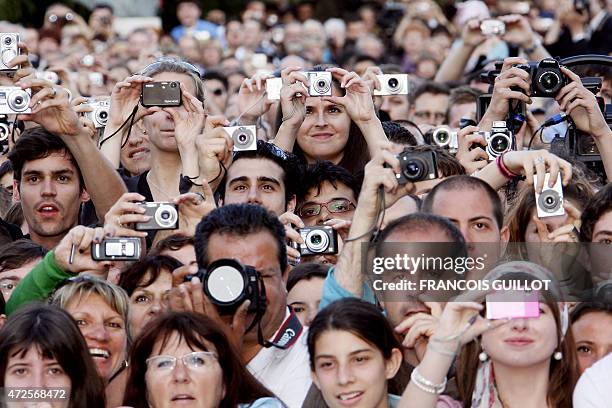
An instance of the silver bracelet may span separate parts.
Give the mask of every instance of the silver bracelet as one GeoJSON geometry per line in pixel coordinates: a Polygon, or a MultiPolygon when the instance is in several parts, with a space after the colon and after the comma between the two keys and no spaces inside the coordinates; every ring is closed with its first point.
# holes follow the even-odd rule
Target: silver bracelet
{"type": "Polygon", "coordinates": [[[423,377],[418,371],[418,367],[415,367],[411,374],[411,380],[416,387],[427,393],[439,395],[443,393],[446,387],[447,383],[446,377],[441,384],[437,384],[430,381],[423,377]]]}

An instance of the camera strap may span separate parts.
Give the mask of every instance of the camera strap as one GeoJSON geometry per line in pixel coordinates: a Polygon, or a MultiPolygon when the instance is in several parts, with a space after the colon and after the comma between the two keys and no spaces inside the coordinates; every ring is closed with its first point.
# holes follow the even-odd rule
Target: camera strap
{"type": "Polygon", "coordinates": [[[267,348],[274,347],[285,350],[293,346],[303,331],[303,327],[295,312],[289,306],[290,313],[289,317],[285,320],[277,332],[276,336],[270,341],[265,339],[264,340],[260,322],[258,325],[258,343],[267,348]]]}

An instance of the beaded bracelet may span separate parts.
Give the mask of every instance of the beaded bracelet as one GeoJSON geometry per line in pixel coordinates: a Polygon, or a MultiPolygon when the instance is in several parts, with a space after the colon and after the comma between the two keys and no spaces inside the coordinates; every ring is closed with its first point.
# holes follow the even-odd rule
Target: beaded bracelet
{"type": "Polygon", "coordinates": [[[416,387],[427,393],[439,395],[443,393],[446,387],[447,383],[446,377],[441,384],[437,384],[432,382],[428,380],[420,374],[416,366],[411,373],[411,380],[416,387]]]}

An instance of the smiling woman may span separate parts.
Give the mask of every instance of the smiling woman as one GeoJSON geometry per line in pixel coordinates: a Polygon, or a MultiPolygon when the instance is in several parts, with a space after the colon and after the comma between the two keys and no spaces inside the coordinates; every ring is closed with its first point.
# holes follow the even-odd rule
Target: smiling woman
{"type": "Polygon", "coordinates": [[[59,398],[52,402],[51,407],[61,407],[76,408],[80,407],[101,408],[105,407],[104,388],[103,382],[96,373],[94,364],[89,354],[87,345],[69,314],[56,307],[34,303],[24,307],[10,317],[0,333],[0,387],[13,388],[27,388],[42,387],[57,390],[59,398]]]}
{"type": "Polygon", "coordinates": [[[106,281],[87,275],[81,275],[74,278],[69,279],[67,284],[59,288],[52,296],[51,303],[67,311],[76,322],[86,342],[98,372],[106,384],[107,399],[120,402],[123,391],[123,376],[119,376],[127,366],[126,360],[129,336],[128,323],[128,297],[123,289],[106,281]]]}
{"type": "Polygon", "coordinates": [[[388,408],[396,405],[398,398],[388,394],[388,380],[394,377],[400,367],[402,360],[401,346],[397,340],[390,325],[382,313],[372,304],[353,298],[345,298],[328,306],[317,315],[310,326],[308,337],[308,347],[314,384],[319,388],[328,407],[332,408],[345,406],[360,407],[388,408]]]}

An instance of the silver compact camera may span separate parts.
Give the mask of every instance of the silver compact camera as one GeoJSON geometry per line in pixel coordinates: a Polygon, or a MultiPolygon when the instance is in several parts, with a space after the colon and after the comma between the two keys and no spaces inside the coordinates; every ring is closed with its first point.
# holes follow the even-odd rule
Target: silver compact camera
{"type": "Polygon", "coordinates": [[[247,126],[241,126],[225,127],[223,128],[230,137],[232,138],[234,145],[233,151],[252,151],[257,150],[257,142],[256,125],[249,125],[247,126]]]}
{"type": "MultiPolygon", "coordinates": [[[[541,194],[535,193],[537,212],[538,218],[557,216],[566,214],[563,205],[563,194],[561,176],[559,173],[557,180],[552,188],[548,187],[550,178],[550,174],[546,172],[544,179],[544,185],[541,194]]],[[[537,175],[534,175],[534,186],[537,185],[537,175]]]]}
{"type": "Polygon", "coordinates": [[[21,89],[20,87],[8,86],[0,86],[0,114],[20,114],[31,113],[31,108],[29,107],[31,95],[30,89],[21,89]]]}
{"type": "Polygon", "coordinates": [[[304,244],[293,243],[292,246],[299,251],[301,256],[329,254],[338,254],[338,235],[336,230],[328,226],[319,226],[317,227],[307,227],[299,229],[298,231],[304,241],[304,244]]]}
{"type": "Polygon", "coordinates": [[[36,72],[36,77],[40,79],[43,79],[57,85],[60,81],[58,74],[52,71],[44,71],[40,72],[40,71],[36,72]]]}
{"type": "Polygon", "coordinates": [[[309,84],[308,91],[310,97],[331,96],[332,94],[332,75],[330,72],[322,71],[311,71],[302,73],[308,78],[309,84]]]}
{"type": "Polygon", "coordinates": [[[141,253],[141,238],[129,237],[123,238],[107,238],[99,243],[92,243],[91,250],[92,259],[96,261],[114,260],[131,261],[135,261],[139,260],[141,253]]]}
{"type": "Polygon", "coordinates": [[[19,37],[19,33],[0,33],[0,72],[15,71],[21,67],[17,66],[10,68],[6,65],[17,56],[18,56],[20,51],[18,47],[19,37]]]}
{"type": "Polygon", "coordinates": [[[373,95],[377,96],[396,95],[408,95],[408,74],[383,74],[381,75],[376,75],[380,83],[381,89],[373,91],[373,95]]]}
{"type": "Polygon", "coordinates": [[[500,20],[496,19],[486,19],[481,22],[480,27],[482,34],[488,36],[500,36],[504,35],[506,31],[506,27],[504,22],[500,20]]]}
{"type": "Polygon", "coordinates": [[[456,152],[458,149],[458,132],[454,131],[447,127],[442,126],[435,129],[432,133],[432,142],[436,145],[440,147],[449,149],[450,152],[456,152]]]}
{"type": "Polygon", "coordinates": [[[135,230],[141,231],[156,230],[165,230],[178,229],[178,214],[177,207],[175,204],[168,202],[143,202],[138,204],[145,209],[144,215],[152,217],[149,221],[137,223],[135,225],[135,230]]]}
{"type": "Polygon", "coordinates": [[[96,100],[94,99],[88,103],[93,110],[90,112],[85,112],[83,115],[92,121],[96,129],[104,128],[107,124],[109,115],[110,103],[107,101],[96,100]]]}
{"type": "Polygon", "coordinates": [[[513,149],[513,135],[507,127],[505,121],[493,121],[493,125],[490,132],[480,132],[484,137],[487,144],[485,149],[489,159],[491,162],[504,153],[513,149]]]}

